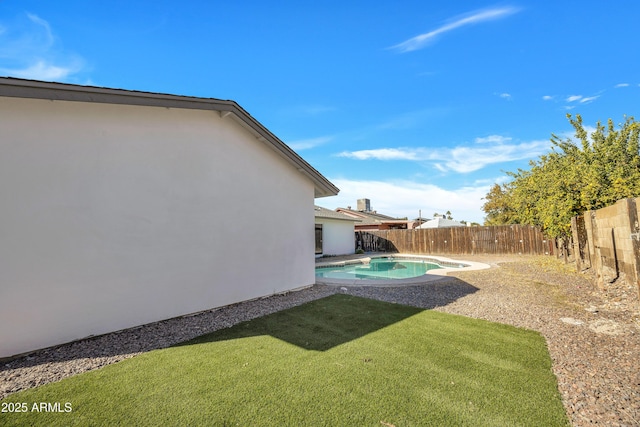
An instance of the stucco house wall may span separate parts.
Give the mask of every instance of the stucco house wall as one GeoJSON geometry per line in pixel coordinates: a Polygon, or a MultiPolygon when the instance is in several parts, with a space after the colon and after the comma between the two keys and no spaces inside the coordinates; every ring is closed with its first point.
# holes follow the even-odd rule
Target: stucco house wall
{"type": "Polygon", "coordinates": [[[315,206],[315,219],[316,227],[322,226],[322,250],[320,253],[316,252],[316,257],[320,257],[324,255],[343,255],[355,253],[355,224],[360,222],[360,219],[351,217],[335,211],[318,206],[315,206]]]}
{"type": "Polygon", "coordinates": [[[349,221],[337,220],[326,218],[316,218],[316,224],[322,224],[323,228],[323,251],[321,255],[342,255],[355,253],[355,238],[354,221],[349,221]]]}
{"type": "Polygon", "coordinates": [[[201,100],[203,106],[182,108],[181,102],[197,102],[193,99],[35,83],[53,92],[44,99],[21,97],[12,80],[0,82],[0,288],[0,358],[79,339],[314,284],[314,196],[337,194],[337,189],[301,159],[289,153],[284,145],[233,102],[201,100]],[[264,220],[254,221],[258,208],[264,220]]]}

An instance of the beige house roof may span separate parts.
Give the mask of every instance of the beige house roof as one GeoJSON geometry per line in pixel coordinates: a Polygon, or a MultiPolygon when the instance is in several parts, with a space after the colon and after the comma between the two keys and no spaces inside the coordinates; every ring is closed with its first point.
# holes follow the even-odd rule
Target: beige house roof
{"type": "Polygon", "coordinates": [[[357,218],[351,217],[336,211],[321,207],[316,205],[314,206],[315,212],[315,218],[323,218],[341,220],[356,222],[361,222],[362,220],[357,218]]]}
{"type": "Polygon", "coordinates": [[[353,218],[359,218],[362,222],[358,225],[369,225],[392,224],[408,224],[408,220],[395,218],[390,216],[371,211],[359,211],[346,208],[337,208],[336,211],[345,215],[349,216],[353,218]]]}
{"type": "Polygon", "coordinates": [[[228,117],[236,121],[251,132],[258,141],[265,144],[290,163],[302,174],[309,178],[314,184],[315,189],[314,194],[315,198],[337,195],[339,191],[337,187],[278,138],[234,101],[146,92],[49,82],[2,77],[0,77],[0,96],[53,100],[147,106],[207,110],[217,111],[221,117],[228,117]]]}

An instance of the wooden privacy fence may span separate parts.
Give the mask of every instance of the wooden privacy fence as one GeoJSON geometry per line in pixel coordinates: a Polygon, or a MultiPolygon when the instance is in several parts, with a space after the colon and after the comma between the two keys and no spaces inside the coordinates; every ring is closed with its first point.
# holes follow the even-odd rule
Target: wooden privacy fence
{"type": "Polygon", "coordinates": [[[554,254],[555,241],[544,236],[538,227],[520,225],[506,225],[502,226],[462,227],[423,229],[411,229],[359,231],[355,232],[355,243],[356,249],[362,249],[366,252],[373,251],[380,251],[419,254],[522,254],[535,255],[554,254]]]}

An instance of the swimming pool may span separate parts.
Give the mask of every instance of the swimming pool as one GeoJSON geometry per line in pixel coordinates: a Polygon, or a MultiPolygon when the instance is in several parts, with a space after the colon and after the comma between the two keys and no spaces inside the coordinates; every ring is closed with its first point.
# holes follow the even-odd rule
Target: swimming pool
{"type": "Polygon", "coordinates": [[[485,264],[469,261],[460,261],[439,256],[431,256],[408,254],[396,254],[392,255],[364,255],[355,259],[341,261],[319,260],[316,264],[316,284],[347,286],[378,286],[389,287],[422,284],[427,282],[441,279],[452,271],[476,270],[490,267],[485,264]]]}
{"type": "Polygon", "coordinates": [[[332,265],[316,267],[316,278],[341,279],[371,280],[390,279],[401,279],[412,278],[422,276],[429,270],[444,268],[438,264],[425,260],[415,260],[388,258],[373,258],[369,262],[341,265],[332,265]]]}

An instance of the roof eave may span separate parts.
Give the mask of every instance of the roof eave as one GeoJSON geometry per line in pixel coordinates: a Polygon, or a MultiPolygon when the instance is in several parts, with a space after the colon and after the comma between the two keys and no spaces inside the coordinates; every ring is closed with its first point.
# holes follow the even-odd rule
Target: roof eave
{"type": "Polygon", "coordinates": [[[361,222],[362,220],[354,218],[341,218],[330,216],[316,215],[315,217],[319,219],[335,220],[339,221],[354,222],[361,222]]]}

